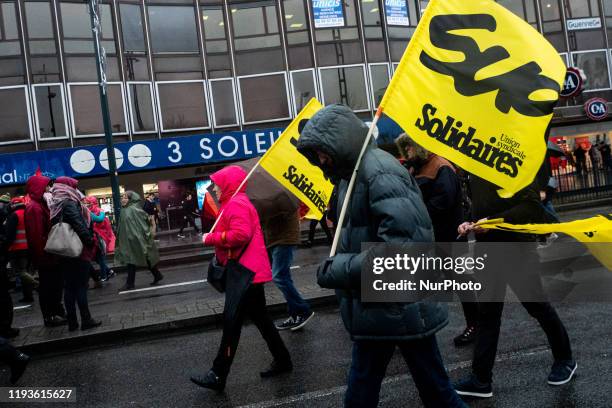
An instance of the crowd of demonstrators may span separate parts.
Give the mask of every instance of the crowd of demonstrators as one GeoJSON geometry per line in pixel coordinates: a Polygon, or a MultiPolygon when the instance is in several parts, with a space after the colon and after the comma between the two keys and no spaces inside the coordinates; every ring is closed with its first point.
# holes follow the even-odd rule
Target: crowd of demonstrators
{"type": "Polygon", "coordinates": [[[97,236],[99,245],[95,260],[99,267],[99,276],[101,281],[104,282],[115,276],[115,272],[106,264],[106,255],[114,253],[116,241],[116,238],[109,219],[99,206],[97,197],[92,196],[88,196],[84,198],[84,203],[89,210],[93,224],[93,228],[94,232],[97,236]]]}
{"type": "MultiPolygon", "coordinates": [[[[452,243],[457,241],[457,229],[464,220],[464,215],[461,183],[454,166],[447,160],[428,151],[414,142],[405,132],[396,141],[396,145],[403,160],[403,164],[415,178],[432,222],[436,242],[452,243]]],[[[454,338],[454,345],[459,346],[465,346],[475,341],[478,324],[478,304],[474,293],[462,292],[460,298],[466,322],[466,327],[463,333],[454,338]]]]}
{"type": "MultiPolygon", "coordinates": [[[[508,243],[535,242],[536,236],[506,231],[487,231],[475,225],[474,222],[490,219],[502,218],[508,223],[521,224],[546,222],[546,217],[534,182],[510,198],[504,199],[497,194],[498,187],[474,175],[471,178],[473,214],[473,222],[464,222],[458,227],[458,232],[463,235],[474,231],[479,242],[504,242],[508,243]]],[[[458,394],[478,397],[492,397],[493,368],[497,351],[504,302],[488,302],[480,304],[480,322],[474,352],[471,376],[455,384],[458,394]]],[[[530,301],[521,303],[529,314],[538,321],[547,337],[554,359],[548,379],[549,385],[561,385],[570,381],[574,375],[577,365],[572,356],[570,341],[566,330],[552,305],[547,302],[534,302],[530,301]]],[[[521,258],[525,266],[520,270],[500,270],[495,280],[495,293],[504,293],[509,285],[520,300],[528,289],[530,298],[536,296],[541,299],[545,299],[541,278],[537,271],[538,258],[535,246],[528,250],[517,245],[507,245],[508,258],[521,258]]]]}
{"type": "MultiPolygon", "coordinates": [[[[435,333],[447,324],[447,312],[443,305],[435,302],[397,303],[372,303],[365,306],[361,301],[360,287],[361,277],[361,264],[367,253],[361,249],[362,242],[380,242],[397,243],[433,241],[433,227],[416,182],[394,157],[378,149],[372,141],[363,155],[346,219],[341,228],[341,242],[336,255],[326,260],[318,267],[317,279],[320,286],[335,289],[339,299],[343,321],[353,340],[353,350],[345,401],[346,407],[374,407],[378,405],[381,383],[395,349],[399,348],[411,372],[423,403],[428,407],[461,407],[465,406],[452,387],[437,346],[435,333]]],[[[368,128],[349,108],[341,105],[331,105],[316,113],[304,127],[297,145],[298,151],[304,155],[338,186],[338,203],[342,203],[346,195],[348,183],[355,168],[368,128]]]]}
{"type": "Polygon", "coordinates": [[[282,293],[287,303],[289,317],[275,326],[280,330],[290,330],[295,331],[303,328],[314,315],[309,304],[305,301],[293,282],[291,268],[297,246],[301,243],[300,222],[299,209],[291,211],[269,212],[262,214],[261,223],[269,256],[271,261],[273,280],[276,286],[282,293]]]}
{"type": "MultiPolygon", "coordinates": [[[[264,284],[272,280],[272,273],[266,250],[258,213],[246,194],[246,184],[238,191],[241,183],[246,177],[244,170],[237,166],[229,166],[213,174],[211,178],[214,184],[214,190],[221,204],[219,221],[213,232],[204,235],[203,241],[205,245],[214,247],[216,257],[219,263],[226,266],[228,273],[248,273],[252,276],[244,293],[237,299],[226,299],[224,311],[223,332],[220,347],[211,369],[204,374],[191,376],[191,381],[200,386],[218,391],[223,390],[237,349],[245,316],[249,316],[263,337],[273,357],[270,367],[259,373],[262,378],[270,377],[291,371],[293,367],[290,355],[274,324],[267,313],[264,284]],[[235,304],[230,305],[229,300],[233,300],[235,304]],[[238,263],[241,267],[237,267],[232,262],[238,263]],[[227,309],[231,306],[233,313],[227,309]]],[[[226,288],[228,294],[231,288],[226,288]]]]}
{"type": "Polygon", "coordinates": [[[185,238],[185,235],[183,234],[185,227],[192,226],[196,232],[196,233],[200,234],[202,233],[198,228],[195,221],[195,218],[200,216],[198,209],[196,200],[193,199],[193,195],[190,193],[186,193],[185,197],[181,203],[183,216],[182,221],[181,227],[178,234],[178,238],[185,238]]]}
{"type": "Polygon", "coordinates": [[[139,195],[132,191],[128,191],[122,195],[121,201],[122,209],[117,232],[117,244],[114,257],[116,266],[127,266],[127,279],[125,285],[119,290],[124,291],[135,289],[136,267],[147,267],[154,277],[151,285],[157,285],[164,277],[157,267],[159,260],[159,251],[152,232],[149,216],[142,208],[141,199],[139,195]]]}
{"type": "Polygon", "coordinates": [[[58,267],[64,274],[64,302],[69,331],[77,330],[79,326],[76,310],[78,304],[81,320],[80,326],[83,331],[102,325],[100,321],[94,320],[90,312],[87,298],[88,284],[92,262],[95,258],[98,250],[98,240],[93,228],[93,223],[89,209],[83,203],[83,195],[78,189],[78,180],[68,177],[58,177],[51,189],[52,200],[50,206],[50,217],[52,226],[62,222],[69,224],[80,240],[83,247],[81,255],[74,258],[60,255],[58,267]]]}
{"type": "Polygon", "coordinates": [[[44,321],[45,327],[56,327],[67,323],[66,312],[62,303],[64,280],[64,272],[59,266],[57,257],[48,253],[45,249],[51,228],[50,211],[50,204],[52,200],[50,190],[51,179],[41,175],[34,175],[27,180],[26,187],[26,194],[30,199],[26,207],[25,216],[25,224],[29,250],[33,268],[38,271],[39,283],[38,291],[40,307],[44,321]]]}

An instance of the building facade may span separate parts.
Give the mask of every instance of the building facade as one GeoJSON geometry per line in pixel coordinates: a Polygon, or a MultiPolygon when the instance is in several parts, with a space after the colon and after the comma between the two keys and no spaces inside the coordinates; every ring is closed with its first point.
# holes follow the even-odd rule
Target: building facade
{"type": "MultiPolygon", "coordinates": [[[[168,161],[151,161],[137,173],[121,177],[126,186],[143,192],[161,180],[193,179],[207,173],[215,162],[242,158],[238,151],[259,153],[259,135],[282,129],[313,96],[326,104],[345,103],[366,121],[371,118],[428,1],[402,0],[271,0],[255,1],[233,0],[102,0],[100,8],[102,46],[105,50],[110,112],[114,141],[127,149],[137,145],[151,156],[149,141],[166,150],[168,161]],[[214,141],[230,134],[242,141],[219,147],[222,155],[199,156],[202,160],[182,162],[187,154],[182,139],[207,136],[214,141]]],[[[97,156],[96,168],[104,167],[102,152],[104,143],[94,50],[87,2],[58,0],[0,0],[0,189],[14,189],[24,182],[23,177],[11,177],[11,168],[2,164],[2,154],[49,152],[59,149],[79,149],[97,156]]],[[[612,122],[590,120],[582,109],[585,101],[596,96],[612,101],[612,0],[502,0],[498,2],[531,24],[551,42],[568,65],[581,68],[588,78],[582,95],[562,102],[556,110],[551,136],[564,148],[570,151],[582,143],[608,142],[612,122]]],[[[93,173],[83,172],[85,187],[105,190],[109,182],[93,173]]],[[[562,166],[566,173],[577,171],[571,164],[562,166]]],[[[123,171],[139,171],[137,164],[123,171]]],[[[201,138],[196,145],[205,150],[201,138]]],[[[589,188],[589,183],[574,187],[589,188]]]]}

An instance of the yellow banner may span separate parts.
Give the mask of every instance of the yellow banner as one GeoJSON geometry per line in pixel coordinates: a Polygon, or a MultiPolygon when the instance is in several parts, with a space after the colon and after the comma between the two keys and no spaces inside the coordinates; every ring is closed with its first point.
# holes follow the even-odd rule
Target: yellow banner
{"type": "Polygon", "coordinates": [[[299,136],[298,126],[301,120],[310,118],[323,107],[314,97],[308,103],[286,129],[261,159],[260,165],[283,186],[310,208],[309,216],[320,220],[327,206],[333,190],[333,184],[325,178],[321,169],[313,165],[302,155],[296,149],[299,136]]]}
{"type": "Polygon", "coordinates": [[[535,176],[544,158],[546,147],[544,136],[566,72],[565,64],[551,44],[526,22],[492,0],[431,0],[405,52],[380,105],[384,113],[397,122],[414,140],[425,148],[448,159],[464,169],[501,187],[500,196],[509,197],[529,184],[535,176]]]}
{"type": "Polygon", "coordinates": [[[516,225],[503,222],[503,219],[494,219],[476,224],[483,228],[517,232],[521,233],[536,234],[564,233],[585,244],[593,256],[597,258],[607,269],[612,270],[612,214],[601,214],[591,218],[562,223],[542,224],[530,224],[516,225]]]}

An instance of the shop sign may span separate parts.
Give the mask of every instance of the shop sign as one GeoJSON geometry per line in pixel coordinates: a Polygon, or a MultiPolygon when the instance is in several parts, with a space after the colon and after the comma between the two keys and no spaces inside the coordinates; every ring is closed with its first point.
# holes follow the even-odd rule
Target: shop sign
{"type": "Polygon", "coordinates": [[[387,23],[387,25],[392,26],[410,26],[408,9],[407,5],[406,0],[385,0],[385,8],[387,23]]]}
{"type": "Polygon", "coordinates": [[[344,26],[344,12],[342,2],[341,0],[313,0],[313,11],[315,28],[319,28],[340,27],[344,26]]]}
{"type": "Polygon", "coordinates": [[[592,98],[585,103],[584,107],[586,114],[589,118],[593,120],[598,121],[602,120],[606,118],[608,114],[608,110],[607,101],[601,98],[592,98]]]}
{"type": "Polygon", "coordinates": [[[602,27],[601,19],[596,17],[597,18],[591,18],[571,19],[567,20],[567,27],[568,31],[586,30],[593,29],[598,29],[602,27]]]}
{"type": "Polygon", "coordinates": [[[573,97],[579,94],[583,89],[584,84],[586,77],[581,69],[573,67],[567,68],[567,70],[562,89],[559,96],[567,98],[573,97]]]}
{"type": "MultiPolygon", "coordinates": [[[[282,128],[196,135],[183,137],[120,143],[115,144],[116,165],[119,173],[150,170],[242,160],[263,155],[284,130],[282,128]]],[[[102,176],[108,174],[108,158],[107,149],[102,145],[6,154],[0,154],[0,187],[9,185],[22,184],[40,167],[43,174],[52,178],[61,176],[80,177],[102,176]]]]}

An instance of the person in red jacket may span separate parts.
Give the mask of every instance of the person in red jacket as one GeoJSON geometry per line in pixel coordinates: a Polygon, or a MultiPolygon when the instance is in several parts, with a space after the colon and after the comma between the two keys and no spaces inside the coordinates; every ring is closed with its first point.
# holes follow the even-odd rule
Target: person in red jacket
{"type": "Polygon", "coordinates": [[[23,296],[20,302],[28,303],[33,302],[33,289],[38,286],[38,281],[29,273],[30,267],[28,244],[26,237],[25,222],[25,206],[23,197],[15,197],[11,200],[10,209],[10,213],[5,222],[6,240],[8,247],[8,254],[11,265],[18,275],[21,281],[23,296]]]}
{"type": "Polygon", "coordinates": [[[67,324],[64,307],[62,303],[63,291],[63,279],[62,272],[57,266],[57,259],[44,251],[47,241],[51,226],[50,221],[50,212],[44,195],[49,193],[51,179],[41,175],[36,175],[29,178],[26,184],[26,192],[30,199],[25,210],[25,226],[27,239],[33,267],[38,270],[39,280],[39,300],[45,326],[52,327],[67,324]]]}

